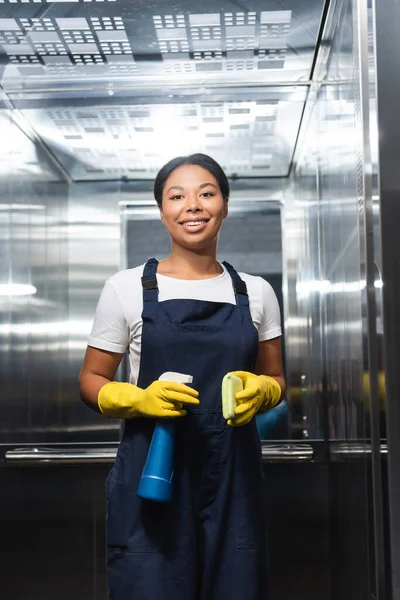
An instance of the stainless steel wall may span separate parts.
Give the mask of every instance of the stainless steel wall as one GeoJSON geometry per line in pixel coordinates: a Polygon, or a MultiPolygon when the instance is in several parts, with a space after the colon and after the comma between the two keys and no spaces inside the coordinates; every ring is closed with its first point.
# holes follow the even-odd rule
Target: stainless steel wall
{"type": "Polygon", "coordinates": [[[104,481],[110,466],[74,468],[18,469],[5,465],[4,454],[10,447],[50,445],[59,449],[71,443],[119,439],[119,423],[108,423],[83,406],[79,398],[77,379],[98,296],[105,279],[118,269],[120,254],[118,199],[118,184],[97,186],[93,184],[75,185],[66,182],[39,142],[31,141],[12,120],[18,116],[4,106],[0,113],[0,385],[0,504],[2,540],[0,563],[0,593],[2,597],[19,599],[70,598],[99,600],[106,598],[104,522],[105,518],[104,481]],[[26,295],[17,295],[23,292],[36,292],[26,295]]]}
{"type": "Polygon", "coordinates": [[[385,548],[384,497],[385,488],[382,479],[385,466],[381,451],[385,427],[383,368],[381,346],[380,290],[382,286],[380,271],[380,224],[377,185],[377,126],[375,76],[374,19],[367,2],[345,0],[331,3],[322,42],[322,48],[314,72],[315,85],[311,89],[306,108],[283,218],[286,288],[286,327],[290,400],[303,437],[326,439],[330,475],[329,479],[331,506],[332,582],[333,597],[349,598],[386,597],[388,555],[385,548]]]}
{"type": "Polygon", "coordinates": [[[400,226],[399,199],[400,195],[400,172],[399,167],[400,145],[400,122],[398,116],[400,92],[400,78],[393,75],[399,73],[400,65],[400,39],[398,33],[398,25],[400,21],[400,4],[395,0],[374,0],[373,5],[374,28],[373,37],[376,49],[376,99],[379,129],[378,145],[379,173],[377,203],[376,209],[380,215],[382,235],[380,239],[382,262],[381,266],[383,285],[382,289],[383,341],[385,360],[386,400],[382,403],[386,413],[386,426],[388,455],[387,474],[387,504],[385,508],[387,538],[388,546],[387,551],[391,556],[391,569],[389,575],[393,600],[400,600],[400,482],[399,473],[400,451],[400,368],[400,329],[398,315],[400,303],[399,286],[400,226]]]}
{"type": "Polygon", "coordinates": [[[4,107],[0,112],[0,253],[0,337],[1,341],[0,370],[2,409],[0,416],[0,443],[13,442],[17,443],[50,439],[47,435],[67,418],[67,399],[64,392],[65,371],[68,355],[66,323],[68,312],[68,262],[66,229],[68,193],[67,184],[61,180],[40,146],[29,139],[13,121],[13,112],[4,107]]]}
{"type": "Polygon", "coordinates": [[[0,444],[87,442],[116,441],[120,432],[118,424],[104,421],[95,413],[86,409],[80,400],[77,380],[99,294],[105,279],[118,270],[120,261],[120,239],[118,182],[97,184],[93,183],[75,184],[65,181],[41,145],[28,138],[13,120],[17,115],[5,107],[0,113],[0,127],[2,134],[0,186],[0,293],[1,329],[0,376],[4,409],[0,416],[0,444]]]}
{"type": "Polygon", "coordinates": [[[108,420],[85,407],[79,398],[78,377],[92,324],[97,301],[106,279],[119,270],[121,259],[121,246],[119,210],[120,182],[83,182],[85,183],[70,183],[68,193],[68,331],[69,335],[68,360],[65,366],[66,387],[65,391],[68,404],[68,423],[57,441],[78,442],[94,442],[117,441],[119,436],[119,422],[108,420]]]}

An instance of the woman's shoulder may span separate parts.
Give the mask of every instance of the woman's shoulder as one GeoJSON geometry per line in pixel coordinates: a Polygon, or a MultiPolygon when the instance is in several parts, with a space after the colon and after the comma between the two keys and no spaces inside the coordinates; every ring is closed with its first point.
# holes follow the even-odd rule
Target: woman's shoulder
{"type": "Polygon", "coordinates": [[[244,272],[239,272],[240,276],[247,285],[248,293],[251,296],[274,296],[275,293],[270,283],[261,276],[252,275],[244,272]]]}
{"type": "Polygon", "coordinates": [[[108,284],[118,291],[122,288],[126,288],[128,285],[131,289],[136,284],[141,284],[141,279],[143,272],[144,264],[128,269],[121,270],[116,273],[107,279],[106,284],[108,284]]]}

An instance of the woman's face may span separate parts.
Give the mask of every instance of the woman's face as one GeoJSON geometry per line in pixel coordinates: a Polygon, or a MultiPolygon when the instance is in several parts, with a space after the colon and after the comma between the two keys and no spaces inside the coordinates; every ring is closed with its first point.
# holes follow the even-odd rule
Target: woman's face
{"type": "Polygon", "coordinates": [[[217,239],[222,223],[228,212],[227,201],[223,199],[219,185],[216,179],[208,170],[196,165],[184,165],[174,170],[168,178],[164,186],[162,199],[161,218],[174,242],[184,247],[200,249],[206,247],[217,239]]]}

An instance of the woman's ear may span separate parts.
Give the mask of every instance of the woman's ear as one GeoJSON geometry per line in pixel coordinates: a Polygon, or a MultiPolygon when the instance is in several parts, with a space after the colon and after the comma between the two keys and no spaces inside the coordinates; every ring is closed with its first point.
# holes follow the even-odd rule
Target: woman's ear
{"type": "Polygon", "coordinates": [[[164,222],[164,217],[162,209],[163,208],[159,206],[158,209],[159,207],[160,217],[161,221],[164,222]]]}
{"type": "Polygon", "coordinates": [[[228,202],[229,198],[225,198],[224,200],[224,204],[223,219],[225,219],[228,215],[228,202]]]}

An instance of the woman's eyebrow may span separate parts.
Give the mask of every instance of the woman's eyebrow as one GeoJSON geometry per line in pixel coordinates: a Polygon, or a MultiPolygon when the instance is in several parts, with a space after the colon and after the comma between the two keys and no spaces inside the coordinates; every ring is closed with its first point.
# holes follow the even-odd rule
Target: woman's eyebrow
{"type": "MultiPolygon", "coordinates": [[[[199,189],[202,189],[208,186],[212,186],[217,189],[217,186],[214,184],[210,182],[211,183],[204,183],[199,185],[199,189]]],[[[178,186],[173,186],[167,190],[167,194],[172,190],[178,190],[182,191],[184,188],[181,186],[180,186],[176,185],[178,186]]]]}
{"type": "Polygon", "coordinates": [[[203,189],[203,188],[208,186],[212,186],[217,189],[217,186],[215,184],[211,183],[204,183],[199,186],[199,189],[203,189]]]}
{"type": "Polygon", "coordinates": [[[167,194],[168,193],[172,190],[183,190],[183,187],[179,186],[173,186],[167,190],[167,194]]]}

